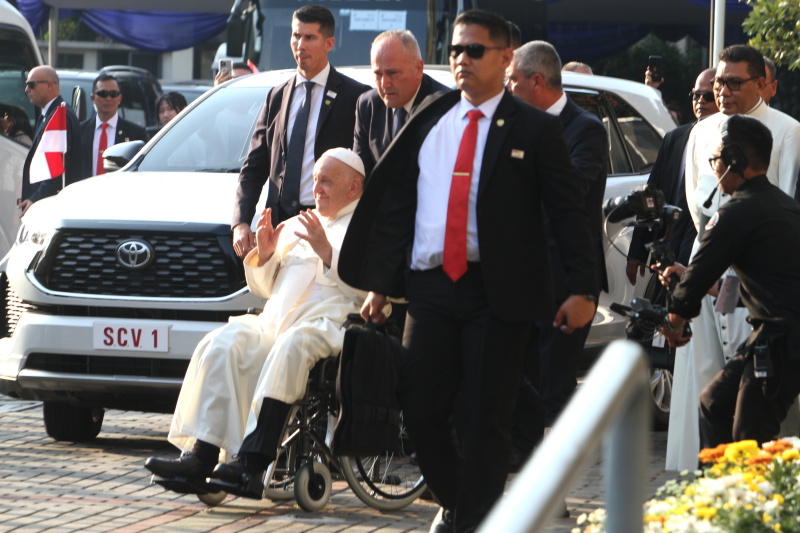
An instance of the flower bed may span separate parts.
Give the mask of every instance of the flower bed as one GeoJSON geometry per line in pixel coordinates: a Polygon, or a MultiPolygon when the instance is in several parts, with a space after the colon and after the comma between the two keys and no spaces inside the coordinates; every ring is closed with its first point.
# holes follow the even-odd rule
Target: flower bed
{"type": "MultiPolygon", "coordinates": [[[[800,439],[793,437],[769,442],[759,448],[756,441],[743,441],[702,450],[699,457],[705,467],[691,475],[682,472],[683,479],[668,481],[656,494],[656,498],[645,503],[643,532],[670,532],[747,533],[800,532],[800,439]]],[[[584,533],[605,533],[605,511],[600,509],[588,515],[581,515],[578,519],[584,533]]],[[[579,533],[581,528],[575,528],[572,533],[579,533]]]]}

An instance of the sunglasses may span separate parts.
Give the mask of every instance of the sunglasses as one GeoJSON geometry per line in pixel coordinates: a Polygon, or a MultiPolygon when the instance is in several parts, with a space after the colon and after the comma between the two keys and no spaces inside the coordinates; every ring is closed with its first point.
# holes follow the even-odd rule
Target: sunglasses
{"type": "Polygon", "coordinates": [[[31,90],[35,89],[36,84],[41,83],[49,83],[49,81],[47,80],[36,80],[32,81],[27,81],[25,82],[25,86],[26,88],[31,90]]]}
{"type": "Polygon", "coordinates": [[[702,99],[709,103],[714,102],[714,93],[710,91],[706,92],[690,91],[690,95],[693,101],[696,101],[702,99]]]}
{"type": "Polygon", "coordinates": [[[94,92],[95,95],[101,98],[111,97],[112,98],[116,98],[121,95],[120,91],[116,90],[106,91],[108,90],[102,90],[94,92]]]}
{"type": "Polygon", "coordinates": [[[478,59],[482,58],[486,50],[491,49],[500,49],[505,48],[500,46],[488,47],[482,44],[473,43],[475,44],[463,45],[449,45],[448,48],[449,56],[455,59],[463,53],[466,52],[467,56],[473,59],[478,59]]]}
{"type": "Polygon", "coordinates": [[[712,80],[714,85],[714,90],[721,91],[726,85],[731,92],[736,92],[740,90],[742,83],[754,80],[758,78],[758,76],[754,76],[746,79],[738,80],[719,78],[715,78],[712,80]]]}

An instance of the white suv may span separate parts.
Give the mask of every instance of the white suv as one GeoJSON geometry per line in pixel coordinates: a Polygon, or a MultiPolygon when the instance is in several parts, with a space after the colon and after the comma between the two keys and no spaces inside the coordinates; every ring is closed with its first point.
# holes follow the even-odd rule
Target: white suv
{"type": "MultiPolygon", "coordinates": [[[[100,430],[104,409],[110,408],[171,413],[191,354],[201,337],[233,316],[263,307],[263,301],[247,292],[242,265],[233,252],[229,227],[238,174],[268,88],[286,80],[292,71],[277,71],[239,78],[206,93],[169,124],[120,171],[70,185],[57,196],[37,202],[26,215],[14,247],[0,265],[0,308],[6,312],[0,335],[0,392],[18,398],[43,400],[46,432],[57,440],[79,441],[94,438],[100,430]]],[[[664,133],[674,125],[657,92],[640,84],[616,79],[565,73],[565,89],[581,105],[600,116],[608,128],[610,169],[607,196],[621,196],[645,181],[664,133]]],[[[612,295],[603,295],[589,344],[597,347],[624,335],[624,320],[607,311],[610,301],[628,302],[634,294],[625,278],[623,257],[609,250],[608,265],[612,295]]],[[[369,68],[343,68],[339,71],[365,82],[373,82],[369,68]]],[[[617,225],[610,229],[620,247],[627,251],[627,233],[617,225]]],[[[452,86],[448,70],[434,67],[427,72],[452,86]]],[[[125,152],[125,145],[109,150],[109,154],[125,152]]]]}

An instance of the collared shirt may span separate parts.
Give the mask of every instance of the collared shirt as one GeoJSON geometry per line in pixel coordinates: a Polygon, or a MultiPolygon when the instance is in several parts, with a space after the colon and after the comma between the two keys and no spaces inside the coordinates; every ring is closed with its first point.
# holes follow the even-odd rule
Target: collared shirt
{"type": "MultiPolygon", "coordinates": [[[[413,106],[416,99],[421,86],[421,83],[417,88],[417,89],[412,98],[401,107],[406,111],[406,123],[411,114],[413,106]]],[[[397,118],[397,113],[400,108],[392,109],[392,131],[396,130],[397,118]]]]}
{"type": "Polygon", "coordinates": [[[565,107],[567,102],[567,97],[566,93],[562,92],[561,97],[552,104],[546,111],[549,114],[555,116],[559,116],[565,107]]]}
{"type": "MultiPolygon", "coordinates": [[[[451,180],[462,136],[468,122],[467,112],[477,108],[468,102],[462,93],[460,102],[447,111],[428,134],[421,147],[418,158],[420,172],[417,187],[417,206],[411,268],[415,270],[424,270],[441,266],[442,260],[451,180]]],[[[495,112],[504,93],[503,90],[477,107],[484,115],[478,121],[478,128],[469,198],[467,228],[467,261],[479,261],[476,203],[481,167],[487,136],[495,112]]]]}
{"type": "Polygon", "coordinates": [[[57,97],[56,97],[51,100],[44,106],[42,107],[41,114],[42,119],[45,120],[49,109],[52,104],[57,97]]]}
{"type": "Polygon", "coordinates": [[[286,141],[287,145],[291,137],[295,120],[305,97],[305,89],[302,83],[312,80],[315,84],[311,92],[311,102],[306,133],[300,184],[299,201],[300,205],[314,205],[313,182],[313,169],[315,162],[314,148],[318,121],[322,102],[330,70],[330,62],[325,68],[310,80],[305,79],[298,71],[295,77],[294,88],[288,120],[286,141]]]}
{"type": "MultiPolygon", "coordinates": [[[[96,115],[94,135],[93,138],[93,147],[92,152],[93,156],[92,163],[92,176],[96,175],[97,167],[97,163],[99,155],[99,143],[102,130],[101,126],[104,122],[96,115]]],[[[106,132],[107,142],[106,149],[112,147],[115,143],[116,133],[118,121],[118,114],[116,113],[106,122],[108,125],[106,132]]]]}

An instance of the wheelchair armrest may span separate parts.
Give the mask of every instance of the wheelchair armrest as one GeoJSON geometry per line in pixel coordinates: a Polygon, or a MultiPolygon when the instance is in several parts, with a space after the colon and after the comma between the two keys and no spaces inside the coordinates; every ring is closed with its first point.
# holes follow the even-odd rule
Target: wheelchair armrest
{"type": "Polygon", "coordinates": [[[366,325],[366,321],[362,318],[360,314],[356,313],[351,313],[347,315],[347,318],[343,325],[344,328],[348,328],[354,326],[362,327],[366,325]]]}

